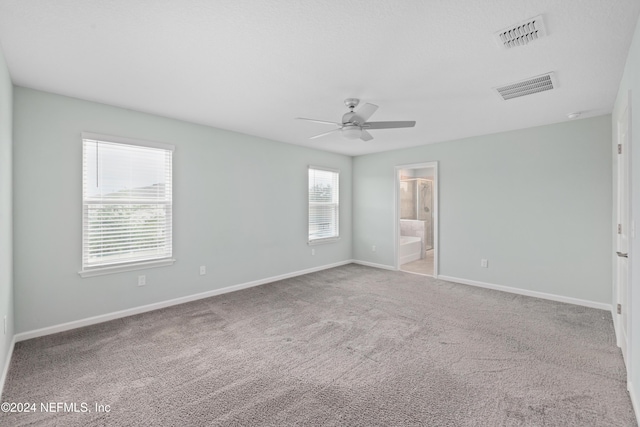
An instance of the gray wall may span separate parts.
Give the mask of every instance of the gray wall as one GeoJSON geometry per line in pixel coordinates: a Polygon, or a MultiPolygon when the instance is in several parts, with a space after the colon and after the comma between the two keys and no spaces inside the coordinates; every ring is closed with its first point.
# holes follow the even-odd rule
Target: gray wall
{"type": "Polygon", "coordinates": [[[13,333],[13,302],[12,265],[13,261],[12,250],[12,100],[13,88],[3,54],[0,50],[0,378],[5,365],[13,333]],[[6,335],[3,331],[4,315],[8,320],[8,327],[6,335]]]}
{"type": "MultiPolygon", "coordinates": [[[[613,116],[615,118],[623,104],[623,99],[627,97],[628,89],[632,91],[631,107],[632,111],[631,158],[631,201],[632,219],[636,225],[640,224],[640,168],[640,23],[639,19],[632,41],[614,109],[613,116]]],[[[640,325],[640,317],[640,239],[634,238],[631,242],[630,252],[631,256],[631,300],[629,304],[633,327],[629,336],[631,356],[629,360],[631,375],[632,398],[635,397],[636,411],[640,411],[640,325]]],[[[636,412],[637,417],[640,413],[636,412]]]]}
{"type": "Polygon", "coordinates": [[[16,87],[14,91],[14,146],[15,326],[18,333],[121,310],[343,261],[351,259],[351,189],[352,157],[329,153],[57,95],[16,87]],[[171,143],[177,147],[174,156],[174,255],[177,261],[173,266],[82,279],[77,273],[81,267],[81,131],[171,143]],[[340,242],[314,246],[315,257],[307,245],[307,164],[331,167],[341,170],[340,242]],[[137,274],[147,275],[146,287],[137,287],[137,274]],[[207,276],[199,276],[199,265],[207,265],[207,276]]]}
{"type": "Polygon", "coordinates": [[[394,266],[394,167],[398,165],[439,161],[440,241],[439,274],[447,276],[604,303],[611,303],[611,263],[612,189],[611,116],[599,117],[388,152],[354,158],[353,212],[354,216],[354,259],[390,266],[394,266]],[[489,268],[480,268],[481,258],[489,259],[489,268]]]}

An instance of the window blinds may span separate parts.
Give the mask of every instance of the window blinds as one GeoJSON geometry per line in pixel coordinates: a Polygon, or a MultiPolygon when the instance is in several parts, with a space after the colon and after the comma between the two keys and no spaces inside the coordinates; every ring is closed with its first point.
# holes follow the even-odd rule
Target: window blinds
{"type": "Polygon", "coordinates": [[[172,258],[172,161],[173,147],[168,145],[164,149],[162,143],[151,146],[135,145],[94,138],[83,136],[83,271],[132,263],[172,258]]]}
{"type": "Polygon", "coordinates": [[[308,236],[309,242],[318,241],[326,239],[334,239],[339,237],[339,172],[330,170],[313,167],[309,167],[309,221],[308,236]]]}

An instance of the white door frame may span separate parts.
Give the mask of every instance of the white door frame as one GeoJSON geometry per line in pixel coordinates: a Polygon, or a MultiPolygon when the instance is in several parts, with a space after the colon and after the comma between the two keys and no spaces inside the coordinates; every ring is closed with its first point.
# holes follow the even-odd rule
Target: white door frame
{"type": "Polygon", "coordinates": [[[622,350],[627,370],[627,384],[631,379],[632,359],[630,338],[632,334],[632,330],[631,289],[633,282],[631,274],[632,270],[631,265],[633,259],[631,239],[635,237],[635,232],[631,212],[631,134],[632,130],[631,123],[631,90],[629,90],[615,120],[615,135],[613,142],[615,170],[614,180],[614,228],[613,281],[613,295],[612,314],[614,321],[614,328],[616,332],[617,344],[622,350]],[[624,162],[625,173],[622,178],[625,182],[624,191],[627,200],[626,213],[628,230],[622,230],[628,237],[628,242],[626,250],[628,255],[627,263],[621,263],[615,252],[621,250],[618,246],[618,224],[622,222],[621,217],[619,197],[619,163],[621,158],[624,162]],[[620,128],[621,124],[626,122],[626,145],[621,146],[625,156],[618,155],[618,146],[621,142],[622,133],[620,128]],[[626,291],[624,296],[617,280],[621,274],[626,274],[626,291]],[[617,314],[617,306],[621,302],[625,303],[621,309],[625,312],[625,316],[617,314]],[[621,272],[621,268],[626,265],[626,271],[621,272]],[[626,316],[626,325],[621,324],[626,316]]]}
{"type": "Polygon", "coordinates": [[[400,271],[399,252],[400,220],[400,170],[405,169],[415,169],[432,168],[434,172],[433,199],[433,232],[434,268],[433,277],[437,279],[439,271],[439,198],[439,182],[438,161],[399,165],[395,166],[394,193],[394,201],[395,205],[394,214],[394,249],[395,269],[400,271]]]}

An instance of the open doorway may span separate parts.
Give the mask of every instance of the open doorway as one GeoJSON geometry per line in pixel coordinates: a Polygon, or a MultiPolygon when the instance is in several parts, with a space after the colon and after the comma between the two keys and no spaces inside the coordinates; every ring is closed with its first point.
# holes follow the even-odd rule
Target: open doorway
{"type": "Polygon", "coordinates": [[[438,219],[437,210],[437,162],[396,166],[396,219],[396,267],[402,271],[436,277],[437,273],[437,223],[438,219]]]}

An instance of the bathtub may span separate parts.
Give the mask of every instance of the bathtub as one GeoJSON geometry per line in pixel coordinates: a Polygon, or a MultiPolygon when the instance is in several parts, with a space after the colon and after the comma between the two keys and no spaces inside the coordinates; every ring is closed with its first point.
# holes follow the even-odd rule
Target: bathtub
{"type": "Polygon", "coordinates": [[[420,237],[408,236],[400,236],[399,247],[399,257],[400,265],[413,261],[417,260],[422,258],[422,240],[420,237]]]}

